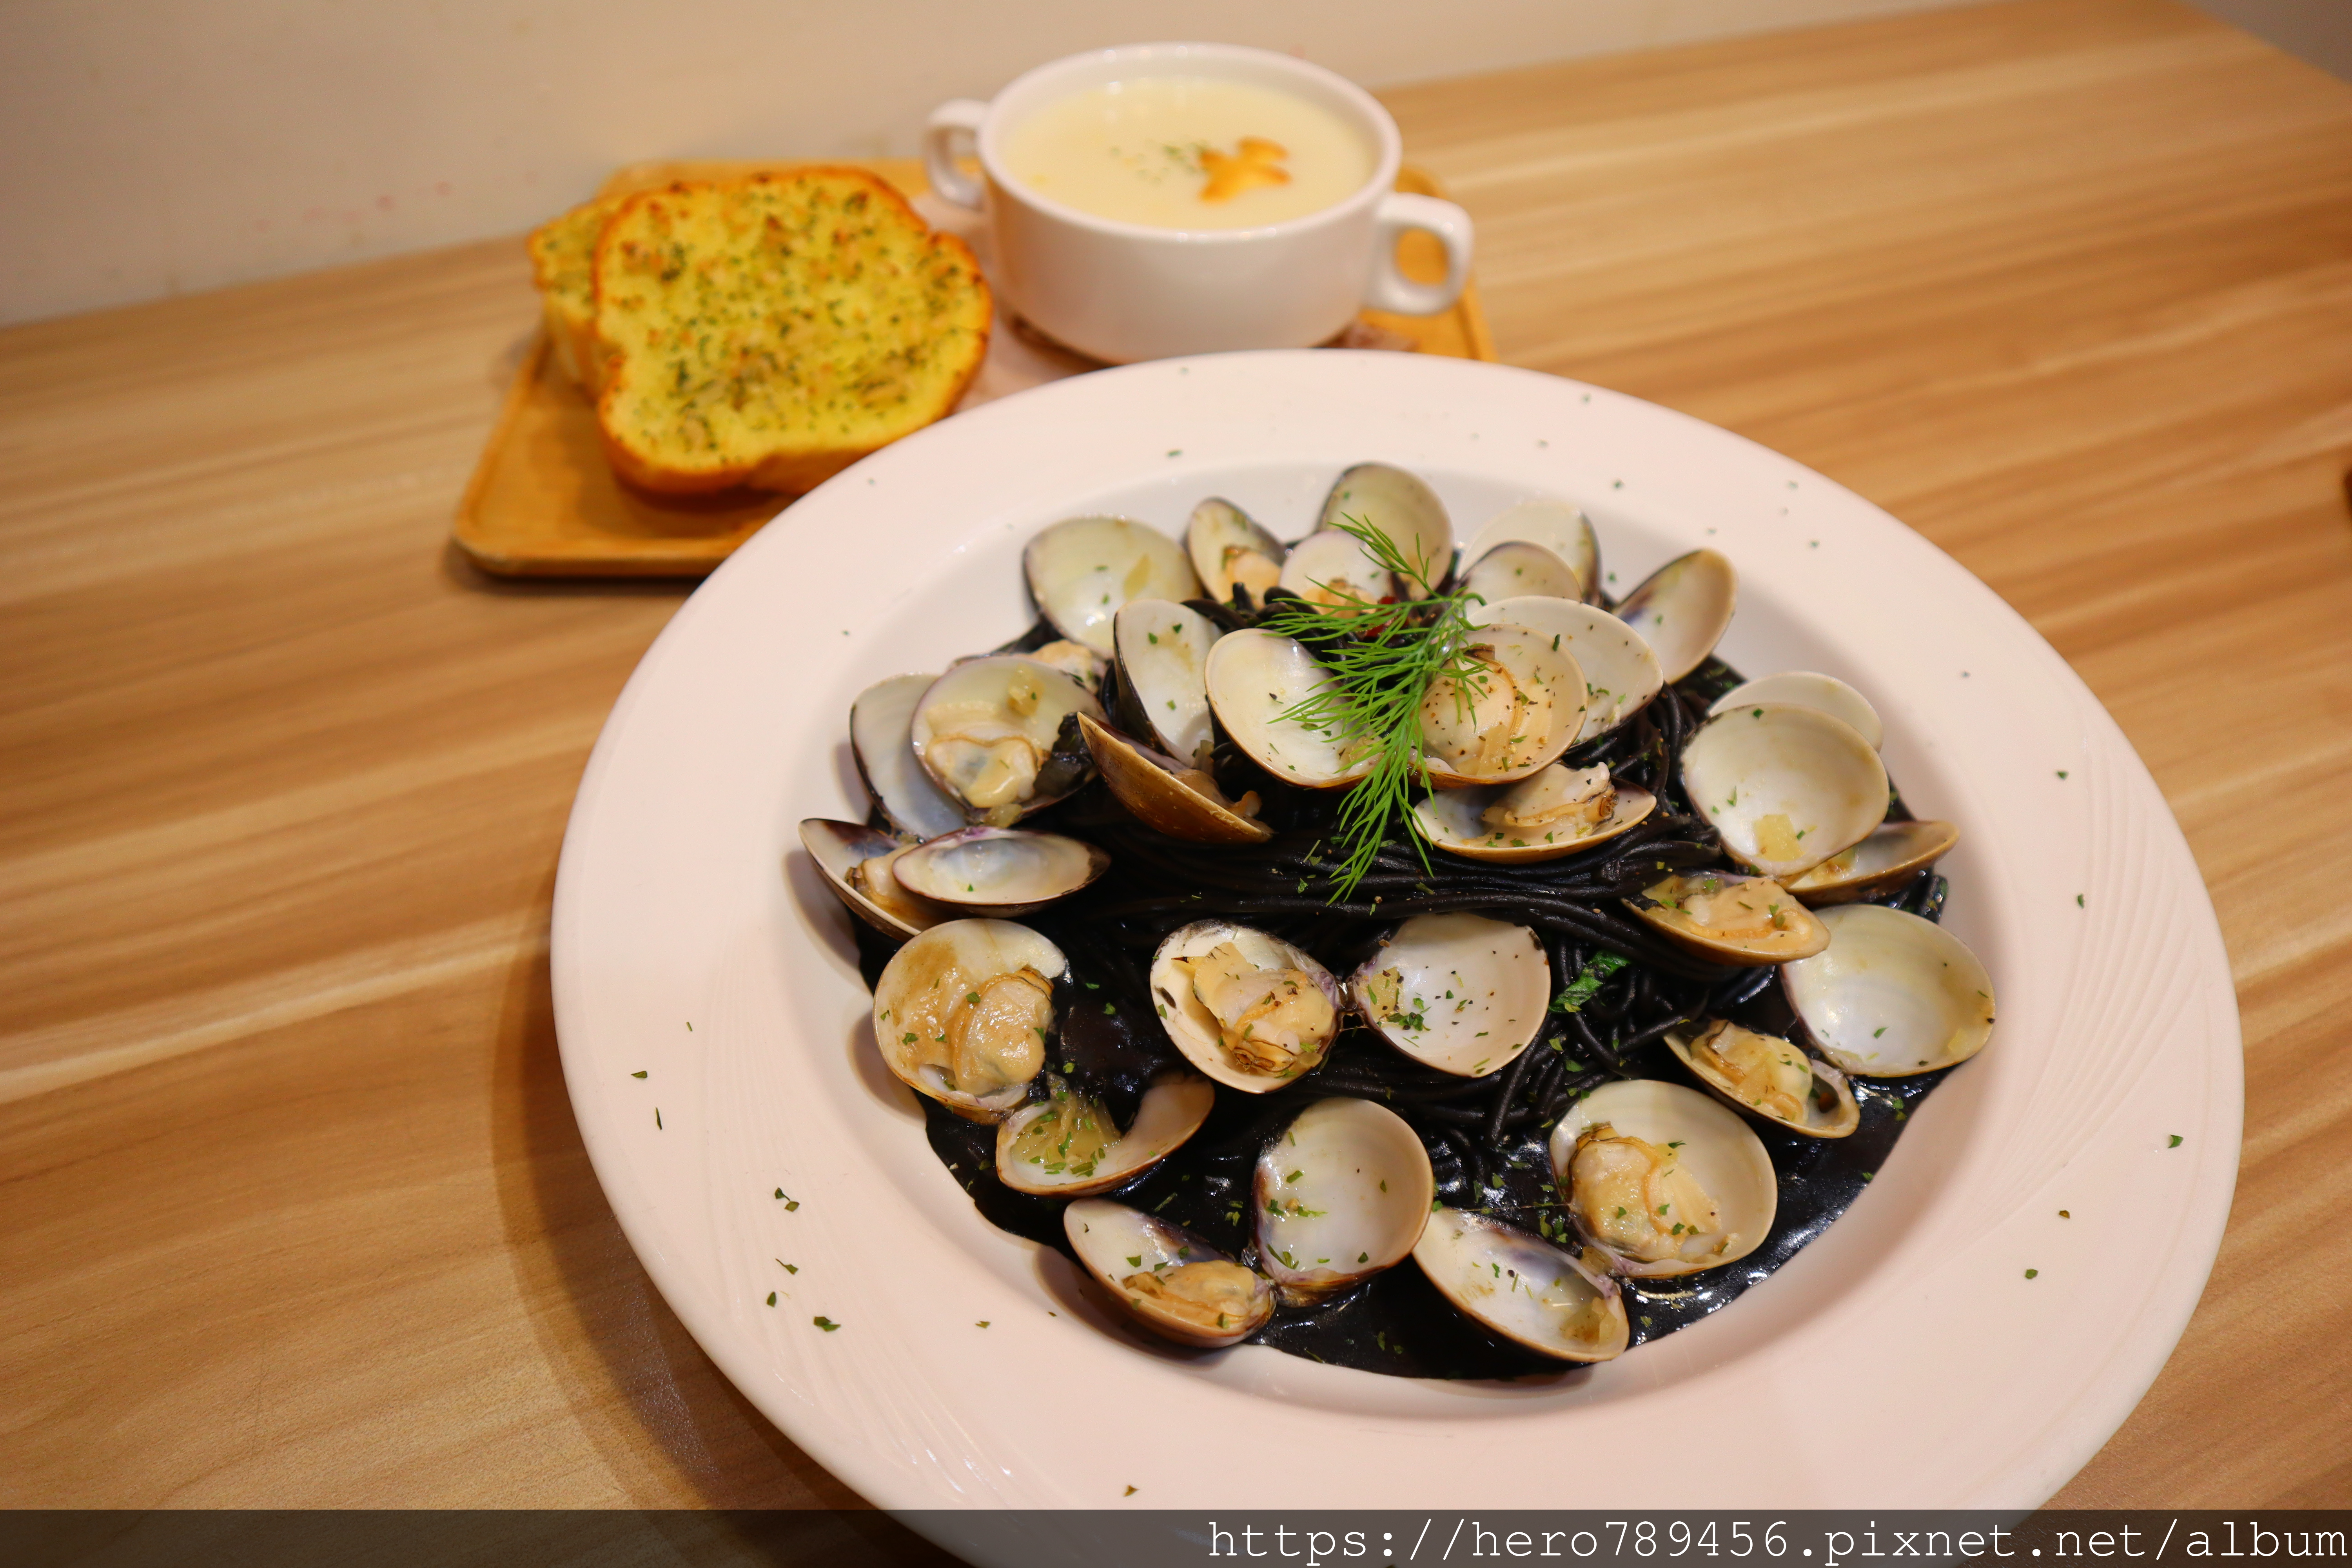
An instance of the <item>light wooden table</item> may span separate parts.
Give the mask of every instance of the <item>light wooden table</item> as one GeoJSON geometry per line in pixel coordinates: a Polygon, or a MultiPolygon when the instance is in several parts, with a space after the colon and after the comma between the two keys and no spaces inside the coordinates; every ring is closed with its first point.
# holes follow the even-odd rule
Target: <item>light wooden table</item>
{"type": "MultiPolygon", "coordinates": [[[[443,547],[451,512],[535,314],[520,245],[504,241],[0,333],[0,1504],[782,1504],[852,1500],[730,1391],[647,1287],[592,1178],[565,1100],[549,1015],[546,920],[560,833],[583,756],[631,666],[681,599],[678,586],[505,586],[467,574],[443,547]]],[[[2202,1308],[2146,1402],[2060,1499],[2071,1504],[2271,1506],[2351,1501],[2352,1089],[2340,1011],[2351,998],[2352,547],[2341,480],[2352,453],[2352,89],[2163,0],[2036,0],[1413,88],[1389,94],[1412,151],[1478,218],[1481,279],[1504,358],[1622,388],[1747,434],[1854,486],[1960,557],[2056,643],[2125,725],[2184,822],[2225,924],[2245,1018],[2249,1132],[2235,1213],[2202,1308]]]]}

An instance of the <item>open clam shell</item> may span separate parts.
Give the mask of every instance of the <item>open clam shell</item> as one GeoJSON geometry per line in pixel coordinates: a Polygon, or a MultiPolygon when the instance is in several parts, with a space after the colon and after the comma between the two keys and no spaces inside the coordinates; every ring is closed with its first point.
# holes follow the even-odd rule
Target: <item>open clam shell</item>
{"type": "Polygon", "coordinates": [[[1421,706],[1424,764],[1430,784],[1440,789],[1510,783],[1531,776],[1561,755],[1581,732],[1587,706],[1585,675],[1561,639],[1515,626],[1497,624],[1476,627],[1465,650],[1476,672],[1466,679],[1445,674],[1432,682],[1421,706]]]}
{"type": "Polygon", "coordinates": [[[1352,785],[1370,771],[1374,761],[1362,746],[1347,742],[1332,726],[1311,727],[1284,716],[1304,703],[1335,694],[1337,686],[1328,671],[1297,640],[1264,630],[1251,629],[1226,635],[1213,646],[1204,667],[1208,698],[1218,724],[1245,755],[1274,777],[1309,787],[1325,788],[1352,785]]]}
{"type": "Polygon", "coordinates": [[[1615,608],[1617,616],[1638,631],[1655,654],[1668,683],[1681,680],[1709,656],[1729,626],[1736,609],[1737,574],[1731,562],[1718,552],[1704,548],[1671,560],[1626,595],[1615,608]]]}
{"type": "Polygon", "coordinates": [[[1605,769],[1571,770],[1558,762],[1518,784],[1434,792],[1414,806],[1409,819],[1413,828],[1433,846],[1466,858],[1505,864],[1535,862],[1566,857],[1613,838],[1645,820],[1656,809],[1656,796],[1637,785],[1608,782],[1605,769]],[[1572,810],[1549,820],[1514,822],[1516,815],[1546,816],[1554,801],[1587,800],[1597,805],[1603,792],[1591,788],[1590,774],[1600,773],[1608,805],[1604,814],[1572,810]]]}
{"type": "Polygon", "coordinates": [[[1719,1019],[1669,1032],[1664,1037],[1670,1050],[1707,1089],[1733,1109],[1809,1137],[1833,1139],[1850,1136],[1859,1127],[1859,1108],[1845,1075],[1831,1065],[1812,1059],[1795,1043],[1719,1019]]]}
{"type": "Polygon", "coordinates": [[[1169,934],[1155,952],[1148,978],[1156,1011],[1173,1045],[1192,1065],[1215,1081],[1252,1094],[1285,1088],[1320,1065],[1339,1027],[1342,994],[1338,981],[1311,954],[1276,936],[1223,920],[1195,921],[1169,934]]]}
{"type": "Polygon", "coordinates": [[[853,754],[860,777],[873,799],[894,827],[916,838],[929,838],[964,826],[968,820],[963,805],[929,775],[914,751],[911,740],[912,721],[922,696],[939,678],[929,674],[908,674],[889,678],[865,689],[852,704],[850,725],[853,754]]]}
{"type": "Polygon", "coordinates": [[[1122,607],[1114,620],[1114,640],[1119,677],[1119,714],[1126,727],[1171,756],[1192,762],[1213,739],[1213,723],[1206,693],[1205,665],[1213,645],[1223,635],[1214,622],[1184,605],[1160,599],[1139,599],[1122,607]]]}
{"type": "Polygon", "coordinates": [[[1843,850],[1790,881],[1788,889],[1812,908],[1859,901],[1893,891],[1956,847],[1960,834],[1956,825],[1945,821],[1917,820],[1883,824],[1858,843],[1843,850]]]}
{"type": "Polygon", "coordinates": [[[885,1063],[899,1080],[970,1121],[995,1123],[1027,1100],[1030,1084],[1044,1066],[1045,1047],[1055,1026],[1050,984],[1068,967],[1059,947],[1029,928],[995,919],[967,919],[937,924],[908,940],[887,963],[874,988],[873,1028],[885,1063]]]}
{"type": "Polygon", "coordinates": [[[1185,542],[1189,559],[1209,598],[1219,604],[1231,604],[1236,585],[1248,589],[1253,601],[1262,603],[1266,592],[1278,584],[1287,548],[1238,507],[1220,498],[1210,498],[1196,505],[1188,521],[1185,542]]]}
{"type": "Polygon", "coordinates": [[[1408,1257],[1420,1238],[1432,1209],[1435,1183],[1426,1150],[1411,1126],[1386,1108],[1367,1100],[1334,1097],[1307,1107],[1262,1153],[1255,1167],[1254,1216],[1259,1263],[1290,1304],[1306,1304],[1349,1289],[1408,1257]]]}
{"type": "Polygon", "coordinates": [[[1463,551],[1464,559],[1475,561],[1504,542],[1522,541],[1540,545],[1563,560],[1575,572],[1581,586],[1575,597],[1590,602],[1596,596],[1601,580],[1599,543],[1592,525],[1580,508],[1553,498],[1534,498],[1518,502],[1496,515],[1475,531],[1463,551]]]}
{"type": "Polygon", "coordinates": [[[1782,970],[1783,991],[1809,1038],[1823,1055],[1847,1073],[1885,1078],[1914,1076],[1957,1065],[1979,1052],[1991,1037],[1996,1010],[1991,980],[1977,955],[1943,927],[1903,910],[1858,902],[1824,910],[1818,917],[1831,935],[1825,952],[1782,970]]]}
{"type": "Polygon", "coordinates": [[[1066,1089],[1047,1100],[1031,1101],[998,1124],[994,1159],[997,1176],[1008,1188],[1031,1195],[1074,1198],[1108,1191],[1136,1177],[1187,1142],[1205,1121],[1214,1103],[1214,1088],[1205,1079],[1188,1073],[1165,1075],[1145,1091],[1130,1126],[1121,1131],[1097,1102],[1066,1089]]]}
{"type": "Polygon", "coordinates": [[[1182,547],[1159,531],[1128,519],[1087,516],[1054,524],[1033,537],[1024,552],[1024,568],[1030,592],[1041,614],[1064,636],[1107,656],[1112,652],[1112,622],[1118,609],[1131,599],[1151,597],[1180,601],[1199,596],[1200,584],[1182,547]]]}
{"type": "Polygon", "coordinates": [[[1455,586],[1455,592],[1478,595],[1490,604],[1517,596],[1547,596],[1577,603],[1580,598],[1583,584],[1572,566],[1550,548],[1528,541],[1507,541],[1491,547],[1466,566],[1455,586]]]}
{"type": "Polygon", "coordinates": [[[1432,1213],[1412,1255],[1430,1281],[1456,1309],[1491,1332],[1540,1354],[1574,1363],[1612,1360],[1625,1350],[1631,1334],[1621,1289],[1611,1276],[1587,1267],[1579,1257],[1529,1234],[1477,1213],[1440,1206],[1432,1213]]]}
{"type": "Polygon", "coordinates": [[[1439,1070],[1465,1077],[1481,1077],[1514,1061],[1538,1036],[1551,996],[1549,959],[1531,929],[1472,914],[1434,914],[1412,917],[1382,938],[1379,948],[1349,976],[1349,997],[1361,1019],[1401,1053],[1439,1070]]]}
{"type": "Polygon", "coordinates": [[[1086,768],[1057,766],[1055,750],[1064,717],[1075,712],[1103,719],[1101,704],[1079,681],[1048,665],[1022,656],[1000,655],[956,665],[932,683],[917,702],[909,728],[911,745],[924,770],[945,793],[962,805],[967,817],[1003,827],[1073,793],[1087,780],[1086,768]]]}
{"type": "Polygon", "coordinates": [[[1375,603],[1399,595],[1400,585],[1395,576],[1379,563],[1355,537],[1337,530],[1326,529],[1311,533],[1290,547],[1278,575],[1277,585],[1312,605],[1331,605],[1359,602],[1375,603]]]}
{"type": "Polygon", "coordinates": [[[1759,678],[1738,686],[1715,701],[1707,710],[1710,718],[1747,706],[1780,704],[1813,708],[1849,725],[1875,751],[1883,742],[1883,723],[1874,708],[1855,688],[1833,677],[1811,671],[1789,671],[1759,678]]]}
{"type": "Polygon", "coordinates": [[[1026,912],[1076,893],[1103,875],[1111,866],[1111,857],[1099,847],[1059,834],[973,826],[906,850],[891,863],[890,871],[901,887],[960,915],[1010,916],[1026,912]]]}
{"type": "Polygon", "coordinates": [[[805,819],[798,826],[802,843],[826,883],[852,913],[886,935],[903,940],[953,916],[951,911],[903,888],[893,874],[894,862],[914,846],[858,824],[825,819],[805,819]]]}
{"type": "MultiPolygon", "coordinates": [[[[1386,536],[1405,561],[1418,564],[1424,578],[1433,587],[1441,583],[1454,563],[1454,534],[1444,503],[1423,479],[1403,469],[1377,462],[1353,466],[1340,474],[1322,505],[1318,527],[1332,531],[1343,519],[1370,526],[1386,536]]],[[[1426,595],[1418,584],[1400,584],[1404,595],[1417,599],[1426,595]]]]}
{"type": "Polygon", "coordinates": [[[1635,629],[1599,608],[1556,597],[1525,596],[1473,607],[1468,617],[1473,625],[1505,624],[1521,626],[1541,637],[1549,638],[1576,659],[1586,684],[1586,713],[1576,741],[1579,744],[1616,730],[1648,706],[1665,685],[1665,677],[1655,655],[1635,629]]]}
{"type": "Polygon", "coordinates": [[[1889,795],[1886,773],[1875,751],[1853,728],[1814,708],[1761,702],[1726,711],[1703,722],[1684,747],[1679,776],[1697,813],[1717,828],[1726,850],[1749,868],[1786,882],[1864,839],[1885,819],[1889,795]]]}
{"type": "Polygon", "coordinates": [[[1178,1226],[1124,1205],[1100,1198],[1082,1198],[1064,1209],[1064,1227],[1078,1263],[1144,1328],[1178,1342],[1202,1348],[1223,1348],[1246,1339],[1270,1320],[1277,1300],[1273,1284],[1178,1226]]]}
{"type": "Polygon", "coordinates": [[[1831,943],[1828,927],[1783,887],[1770,879],[1709,870],[1666,875],[1624,903],[1635,915],[1680,947],[1709,962],[1738,966],[1788,963],[1821,952],[1831,943]]]}
{"type": "Polygon", "coordinates": [[[1704,1093],[1679,1085],[1647,1079],[1610,1082],[1573,1103],[1551,1134],[1550,1154],[1559,1186],[1568,1194],[1570,1222],[1608,1260],[1612,1273],[1633,1278],[1673,1278],[1732,1263],[1763,1242],[1777,1213],[1778,1178],[1762,1142],[1741,1118],[1704,1093]]]}
{"type": "Polygon", "coordinates": [[[1128,811],[1149,826],[1171,837],[1203,843],[1241,844],[1264,842],[1272,836],[1272,828],[1254,816],[1259,804],[1253,791],[1234,801],[1225,796],[1212,776],[1136,742],[1083,715],[1079,725],[1103,781],[1128,811]]]}

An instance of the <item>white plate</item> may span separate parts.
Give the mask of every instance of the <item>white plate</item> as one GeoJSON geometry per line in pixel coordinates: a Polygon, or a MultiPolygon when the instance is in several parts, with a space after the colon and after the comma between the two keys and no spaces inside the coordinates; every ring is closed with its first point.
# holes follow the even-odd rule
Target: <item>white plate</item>
{"type": "Polygon", "coordinates": [[[603,1187],[646,1268],[697,1341],[770,1419],[847,1483],[882,1506],[1379,1507],[1409,1505],[1685,1507],[2032,1506],[2066,1480],[2131,1410],[2185,1326],[2218,1245],[2234,1182],[2242,1090],[2234,995],[2214,919],[2187,848],[2145,769],[2087,689],[2037,635],[1960,566],[1864,500],[1769,450],[1670,411],[1582,384],[1469,361],[1306,351],[1144,364],[1050,385],[956,417],[883,451],[797,503],[696,593],[645,658],[607,722],[574,804],[554,902],[554,997],[569,1092],[603,1187]],[[1035,528],[1078,512],[1122,511],[1175,531],[1197,499],[1217,492],[1295,538],[1340,467],[1376,458],[1431,479],[1464,531],[1524,495],[1560,494],[1588,508],[1621,591],[1673,553],[1706,543],[1740,569],[1740,613],[1721,651],[1746,672],[1817,668],[1853,681],[1886,717],[1889,768],[1918,811],[1961,824],[1948,921],[1995,975],[2001,1013],[1993,1045],[1937,1091],[1862,1201],[1792,1263],[1717,1316],[1566,1383],[1538,1388],[1414,1382],[1333,1368],[1256,1347],[1194,1359],[1146,1344],[1099,1313],[1060,1257],[990,1227],[929,1152],[913,1099],[879,1068],[842,914],[796,848],[798,818],[865,813],[845,742],[850,699],[871,680],[995,644],[1027,626],[1017,552],[1035,528]]]}

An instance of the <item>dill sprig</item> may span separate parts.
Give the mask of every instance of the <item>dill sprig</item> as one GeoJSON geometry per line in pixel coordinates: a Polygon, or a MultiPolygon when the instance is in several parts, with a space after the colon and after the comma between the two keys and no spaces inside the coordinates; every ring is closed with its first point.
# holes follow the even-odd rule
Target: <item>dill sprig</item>
{"type": "MultiPolygon", "coordinates": [[[[1333,526],[1357,540],[1382,571],[1422,590],[1421,598],[1368,600],[1347,584],[1315,584],[1334,600],[1324,605],[1279,600],[1257,624],[1308,646],[1334,679],[1331,687],[1286,710],[1280,717],[1330,736],[1346,752],[1371,754],[1373,768],[1346,795],[1334,826],[1339,864],[1328,902],[1345,902],[1371,868],[1399,816],[1412,808],[1415,788],[1427,789],[1422,710],[1429,692],[1438,680],[1452,679],[1457,700],[1466,705],[1471,692],[1484,687],[1483,668],[1469,657],[1469,605],[1485,601],[1477,595],[1440,595],[1434,591],[1451,562],[1405,554],[1386,533],[1360,518],[1342,518],[1333,526]]],[[[1426,870],[1428,854],[1418,835],[1407,834],[1426,870]]]]}

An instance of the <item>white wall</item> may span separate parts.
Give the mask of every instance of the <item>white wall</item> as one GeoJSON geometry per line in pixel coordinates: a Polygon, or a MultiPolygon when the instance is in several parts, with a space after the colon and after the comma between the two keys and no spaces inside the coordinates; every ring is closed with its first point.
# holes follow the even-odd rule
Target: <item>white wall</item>
{"type": "Polygon", "coordinates": [[[617,0],[0,0],[0,324],[521,230],[586,195],[615,163],[667,156],[866,156],[911,153],[922,117],[940,100],[986,95],[1031,63],[1082,48],[1181,34],[1290,49],[1374,85],[1951,3],[1948,0],[1203,0],[1181,7],[1122,0],[689,0],[633,5],[617,0]]]}

